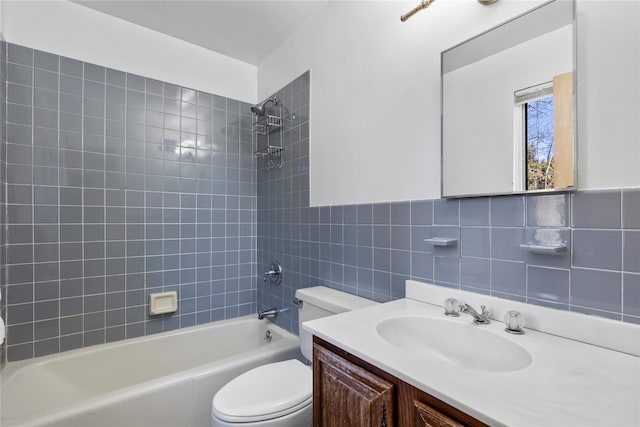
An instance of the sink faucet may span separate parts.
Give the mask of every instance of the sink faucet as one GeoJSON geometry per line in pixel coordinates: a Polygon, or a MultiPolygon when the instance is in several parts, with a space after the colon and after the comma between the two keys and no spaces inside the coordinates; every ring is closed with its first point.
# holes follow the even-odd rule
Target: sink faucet
{"type": "Polygon", "coordinates": [[[486,309],[484,305],[481,306],[481,313],[479,313],[471,306],[463,302],[460,306],[460,310],[461,312],[470,314],[474,319],[474,323],[481,324],[488,324],[489,322],[490,311],[486,309]]]}

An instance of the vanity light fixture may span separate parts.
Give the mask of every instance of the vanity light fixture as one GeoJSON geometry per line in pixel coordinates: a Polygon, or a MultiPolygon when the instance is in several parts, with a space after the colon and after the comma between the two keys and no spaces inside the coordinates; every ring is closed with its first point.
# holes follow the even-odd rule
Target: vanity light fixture
{"type": "Polygon", "coordinates": [[[405,23],[408,19],[421,10],[425,9],[431,5],[435,0],[422,0],[420,4],[405,14],[401,15],[400,20],[405,23]]]}
{"type": "MultiPolygon", "coordinates": [[[[401,15],[400,20],[403,22],[405,22],[411,17],[421,10],[428,8],[436,0],[421,0],[421,3],[417,6],[405,14],[401,15]]],[[[478,0],[478,2],[484,5],[490,5],[495,3],[499,0],[478,0]]]]}

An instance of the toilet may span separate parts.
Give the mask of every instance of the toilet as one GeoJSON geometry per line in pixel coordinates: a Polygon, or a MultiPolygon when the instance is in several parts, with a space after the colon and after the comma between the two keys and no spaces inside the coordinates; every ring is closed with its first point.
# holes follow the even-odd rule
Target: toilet
{"type": "MultiPolygon", "coordinates": [[[[312,398],[313,380],[311,368],[297,359],[293,359],[260,366],[244,373],[233,379],[219,390],[212,399],[212,427],[294,427],[311,426],[313,414],[312,398]]],[[[303,302],[299,312],[299,322],[300,344],[302,355],[310,362],[312,358],[312,334],[303,330],[302,323],[308,321],[377,304],[373,301],[322,286],[318,286],[296,290],[295,297],[303,302]]]]}

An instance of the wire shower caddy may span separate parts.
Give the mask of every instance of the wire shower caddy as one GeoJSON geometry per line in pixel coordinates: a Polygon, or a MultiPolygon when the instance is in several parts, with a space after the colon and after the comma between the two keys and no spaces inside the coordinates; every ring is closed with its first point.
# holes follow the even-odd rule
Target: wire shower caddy
{"type": "Polygon", "coordinates": [[[282,130],[283,126],[283,109],[277,98],[274,98],[274,107],[270,110],[265,110],[264,115],[254,114],[253,128],[253,132],[256,136],[256,144],[257,150],[255,154],[258,159],[266,159],[266,164],[262,169],[269,170],[276,168],[282,168],[282,152],[284,151],[282,130]],[[274,135],[277,131],[278,135],[274,135]]]}

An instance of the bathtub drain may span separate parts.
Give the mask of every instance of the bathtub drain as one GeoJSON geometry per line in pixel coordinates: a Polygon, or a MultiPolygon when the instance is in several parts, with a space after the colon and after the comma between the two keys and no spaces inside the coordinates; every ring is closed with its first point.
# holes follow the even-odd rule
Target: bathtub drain
{"type": "Polygon", "coordinates": [[[264,338],[267,342],[271,342],[272,338],[272,334],[270,330],[267,330],[265,334],[264,338]]]}

